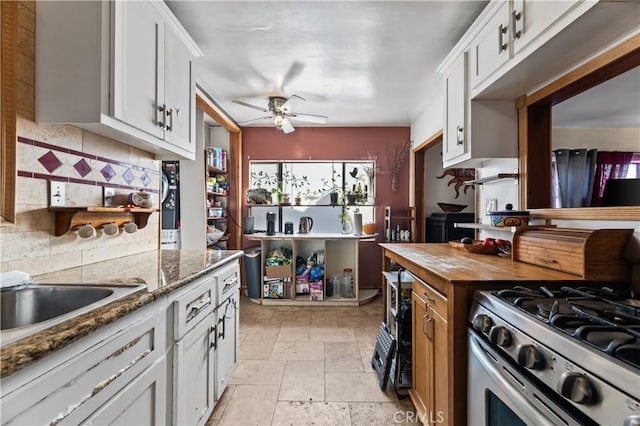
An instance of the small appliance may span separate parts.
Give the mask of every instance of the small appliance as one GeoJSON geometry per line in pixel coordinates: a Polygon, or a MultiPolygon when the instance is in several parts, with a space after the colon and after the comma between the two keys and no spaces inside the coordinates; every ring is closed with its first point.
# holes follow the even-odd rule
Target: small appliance
{"type": "Polygon", "coordinates": [[[272,212],[267,212],[266,216],[267,220],[267,235],[275,235],[276,223],[276,213],[272,212]]]}
{"type": "Polygon", "coordinates": [[[292,234],[294,233],[293,222],[285,222],[284,227],[284,233],[287,234],[292,234]]]}
{"type": "Polygon", "coordinates": [[[313,221],[312,217],[304,216],[300,218],[299,225],[299,233],[303,234],[310,233],[311,230],[313,226],[313,221]]]}

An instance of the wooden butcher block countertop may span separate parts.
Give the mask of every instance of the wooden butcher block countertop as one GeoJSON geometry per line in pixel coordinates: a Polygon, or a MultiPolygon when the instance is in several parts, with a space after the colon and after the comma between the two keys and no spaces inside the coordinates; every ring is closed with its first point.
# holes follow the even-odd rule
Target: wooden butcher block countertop
{"type": "MultiPolygon", "coordinates": [[[[487,284],[491,282],[503,285],[507,282],[548,281],[584,281],[581,277],[541,267],[520,262],[514,262],[509,258],[493,255],[471,253],[463,249],[453,247],[445,243],[385,243],[381,245],[385,251],[385,255],[424,279],[434,286],[439,287],[438,283],[442,281],[460,285],[487,284]]],[[[446,292],[444,288],[439,289],[446,292]]]]}

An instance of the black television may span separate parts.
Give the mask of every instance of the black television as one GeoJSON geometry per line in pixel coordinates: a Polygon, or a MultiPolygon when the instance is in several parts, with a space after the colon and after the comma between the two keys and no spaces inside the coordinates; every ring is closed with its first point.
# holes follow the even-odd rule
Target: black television
{"type": "Polygon", "coordinates": [[[606,181],[602,199],[600,205],[603,206],[640,206],[640,178],[633,179],[610,179],[606,181]]]}

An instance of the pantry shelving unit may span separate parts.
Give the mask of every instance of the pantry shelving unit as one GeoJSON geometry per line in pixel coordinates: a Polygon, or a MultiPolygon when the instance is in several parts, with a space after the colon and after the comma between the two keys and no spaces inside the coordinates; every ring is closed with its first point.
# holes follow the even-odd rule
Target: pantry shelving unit
{"type": "Polygon", "coordinates": [[[404,242],[415,242],[415,211],[414,207],[396,208],[389,206],[385,206],[384,215],[384,241],[387,242],[399,243],[404,242]],[[397,235],[398,231],[409,231],[409,239],[404,239],[397,235]]]}
{"type": "Polygon", "coordinates": [[[206,236],[208,248],[225,249],[229,248],[228,244],[230,237],[230,231],[228,211],[228,205],[230,182],[228,181],[227,160],[227,153],[225,149],[218,147],[213,147],[205,149],[206,190],[206,198],[207,202],[205,215],[206,219],[206,228],[214,227],[225,232],[219,240],[211,243],[206,236]]]}
{"type": "Polygon", "coordinates": [[[368,240],[374,242],[377,234],[363,235],[324,233],[296,234],[286,234],[277,233],[271,236],[264,233],[244,235],[247,239],[260,242],[262,255],[261,276],[261,299],[249,299],[256,303],[266,305],[311,306],[358,306],[368,302],[378,294],[378,289],[359,289],[358,252],[359,242],[368,240]],[[295,259],[299,256],[306,260],[312,253],[322,252],[324,256],[324,278],[322,282],[322,300],[313,300],[310,294],[296,294],[295,288],[296,282],[295,259]],[[344,298],[338,295],[327,296],[327,280],[331,280],[334,275],[342,275],[344,268],[351,268],[353,272],[354,298],[344,298]],[[292,251],[292,264],[273,267],[266,267],[264,260],[268,253],[277,248],[285,248],[292,251]],[[271,280],[282,280],[282,285],[289,285],[294,286],[288,291],[283,291],[283,295],[288,294],[288,298],[275,298],[265,297],[265,282],[271,280]]]}

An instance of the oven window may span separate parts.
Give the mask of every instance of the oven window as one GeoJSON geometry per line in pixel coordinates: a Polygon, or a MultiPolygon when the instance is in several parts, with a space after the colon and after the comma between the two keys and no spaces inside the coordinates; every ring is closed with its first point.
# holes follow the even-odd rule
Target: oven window
{"type": "Polygon", "coordinates": [[[526,426],[526,423],[521,420],[506,404],[493,393],[487,389],[487,420],[485,424],[493,426],[526,426]]]}

